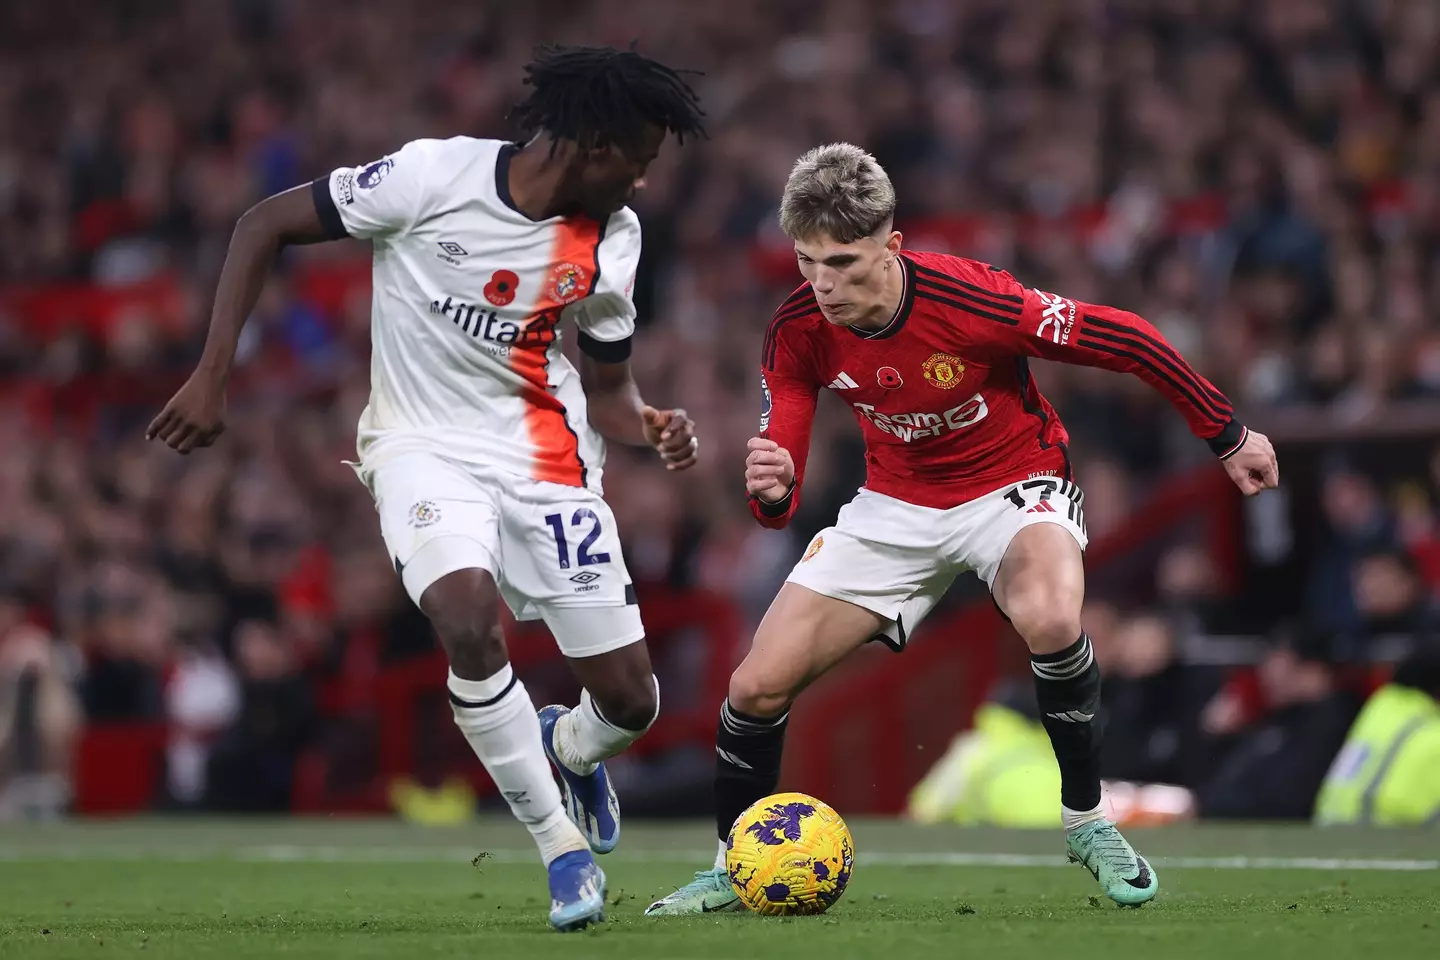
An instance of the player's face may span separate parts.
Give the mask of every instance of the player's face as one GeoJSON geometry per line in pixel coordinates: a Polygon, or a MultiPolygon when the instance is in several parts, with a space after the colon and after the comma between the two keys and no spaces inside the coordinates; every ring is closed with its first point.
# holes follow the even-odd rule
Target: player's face
{"type": "Polygon", "coordinates": [[[890,231],[875,237],[866,237],[850,243],[839,243],[826,236],[796,242],[795,246],[800,272],[810,283],[823,316],[831,323],[846,326],[870,320],[886,301],[888,272],[885,268],[899,250],[900,234],[890,231]]]}
{"type": "Polygon", "coordinates": [[[598,217],[607,217],[630,203],[638,189],[644,187],[644,177],[649,165],[657,158],[665,133],[660,127],[648,126],[637,144],[628,151],[612,145],[582,154],[578,177],[578,201],[588,214],[598,217]]]}

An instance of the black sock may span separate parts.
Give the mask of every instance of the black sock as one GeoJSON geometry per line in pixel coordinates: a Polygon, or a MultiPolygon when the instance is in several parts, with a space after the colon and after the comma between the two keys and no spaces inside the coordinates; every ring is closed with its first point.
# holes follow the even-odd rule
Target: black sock
{"type": "Polygon", "coordinates": [[[788,711],[776,718],[754,717],[735,711],[726,699],[721,708],[716,743],[717,756],[715,790],[717,835],[721,841],[726,840],[735,821],[753,803],[774,793],[778,783],[788,711]]]}
{"type": "Polygon", "coordinates": [[[1094,657],[1090,639],[1083,632],[1075,643],[1056,653],[1031,656],[1042,722],[1049,735],[1062,777],[1061,801],[1064,806],[1075,811],[1088,811],[1099,805],[1101,797],[1099,765],[1100,730],[1096,720],[1100,699],[1100,673],[1094,657]]]}

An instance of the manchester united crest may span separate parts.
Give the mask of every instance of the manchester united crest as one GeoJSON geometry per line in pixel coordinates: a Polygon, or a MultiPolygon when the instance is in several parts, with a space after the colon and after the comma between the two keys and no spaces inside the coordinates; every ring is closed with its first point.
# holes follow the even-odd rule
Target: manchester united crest
{"type": "Polygon", "coordinates": [[[942,353],[937,353],[930,356],[922,365],[923,375],[928,382],[941,389],[952,389],[961,382],[964,372],[964,365],[958,357],[942,353]]]}
{"type": "Polygon", "coordinates": [[[570,262],[561,262],[551,269],[550,286],[553,299],[560,304],[570,304],[584,295],[588,279],[585,268],[570,262]]]}
{"type": "Polygon", "coordinates": [[[803,563],[814,557],[823,546],[824,543],[823,536],[817,536],[808,546],[800,562],[803,563]]]}

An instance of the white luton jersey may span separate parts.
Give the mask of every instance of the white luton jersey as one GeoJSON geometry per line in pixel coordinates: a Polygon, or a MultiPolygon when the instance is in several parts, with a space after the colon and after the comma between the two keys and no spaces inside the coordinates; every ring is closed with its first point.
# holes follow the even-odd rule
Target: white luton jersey
{"type": "Polygon", "coordinates": [[[636,316],[631,294],[641,247],[639,219],[626,207],[602,222],[581,215],[534,221],[516,209],[508,193],[508,165],[517,145],[458,136],[447,140],[418,140],[367,166],[338,169],[313,184],[317,209],[331,234],[373,239],[372,390],[359,425],[357,447],[364,467],[400,453],[422,450],[531,479],[600,490],[605,444],[589,422],[579,374],[561,351],[560,324],[573,318],[580,331],[582,347],[599,360],[626,359],[636,316]]]}

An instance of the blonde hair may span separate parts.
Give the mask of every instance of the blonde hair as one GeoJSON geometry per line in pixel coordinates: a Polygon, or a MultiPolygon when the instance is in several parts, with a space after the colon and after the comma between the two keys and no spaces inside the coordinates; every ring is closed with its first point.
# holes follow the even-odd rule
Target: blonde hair
{"type": "Polygon", "coordinates": [[[782,231],[793,240],[808,240],[824,235],[839,243],[850,243],[875,234],[892,222],[896,202],[894,190],[889,177],[873,156],[857,146],[847,143],[833,143],[811,149],[797,161],[790,174],[781,200],[779,220],[782,231]]]}

